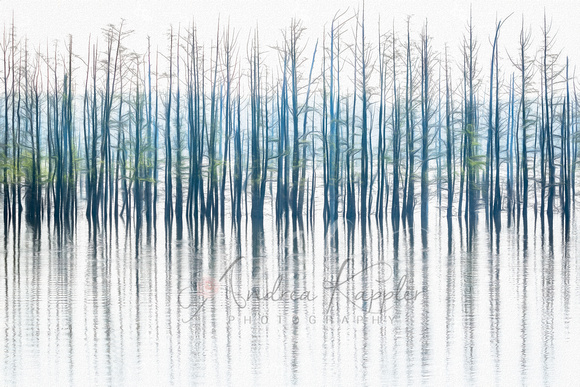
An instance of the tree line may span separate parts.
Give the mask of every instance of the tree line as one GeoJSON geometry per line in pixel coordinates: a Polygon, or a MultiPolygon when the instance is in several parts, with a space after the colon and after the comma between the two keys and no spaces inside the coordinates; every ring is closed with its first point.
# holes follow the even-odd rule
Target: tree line
{"type": "Polygon", "coordinates": [[[555,47],[555,35],[547,16],[535,35],[522,18],[517,52],[502,48],[503,23],[517,23],[514,17],[498,20],[488,45],[479,43],[471,17],[459,43],[460,57],[451,58],[447,44],[442,52],[435,50],[426,20],[414,34],[410,17],[403,32],[379,23],[378,36],[369,36],[363,11],[337,13],[319,40],[308,42],[302,21],[295,19],[281,33],[276,46],[263,46],[257,27],[244,41],[232,27],[218,23],[214,40],[203,44],[195,24],[168,31],[167,47],[153,49],[149,40],[145,53],[132,52],[124,43],[132,32],[122,23],[104,28],[101,36],[79,45],[71,35],[64,44],[34,46],[17,34],[14,23],[5,29],[0,46],[0,124],[0,172],[4,228],[17,224],[22,216],[34,228],[44,222],[57,227],[72,227],[83,216],[94,226],[110,227],[121,219],[127,224],[154,225],[159,217],[180,229],[184,223],[259,220],[269,211],[274,218],[314,219],[320,200],[325,223],[341,219],[364,222],[372,218],[413,227],[416,204],[420,202],[421,229],[428,228],[429,206],[435,206],[448,218],[456,216],[470,224],[481,211],[491,227],[501,227],[502,212],[510,225],[527,219],[531,207],[535,216],[552,222],[556,211],[568,228],[574,206],[578,140],[576,118],[579,107],[573,68],[555,47]],[[489,63],[479,63],[482,50],[492,57],[489,63]]]}

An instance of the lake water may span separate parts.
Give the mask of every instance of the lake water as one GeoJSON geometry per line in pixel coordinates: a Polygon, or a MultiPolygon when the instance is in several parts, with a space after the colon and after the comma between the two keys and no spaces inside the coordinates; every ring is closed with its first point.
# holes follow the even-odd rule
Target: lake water
{"type": "Polygon", "coordinates": [[[38,236],[23,224],[19,233],[10,229],[0,248],[0,315],[2,323],[0,385],[132,385],[136,386],[195,385],[450,385],[560,385],[577,383],[580,378],[580,277],[577,242],[580,224],[573,219],[569,236],[564,238],[559,216],[551,229],[534,219],[532,210],[527,226],[508,225],[504,217],[501,233],[490,232],[481,214],[472,234],[455,217],[450,224],[436,209],[430,213],[428,233],[402,228],[395,234],[388,219],[381,229],[373,217],[366,226],[347,227],[341,220],[326,230],[321,219],[301,224],[265,218],[262,227],[249,221],[235,227],[228,223],[212,229],[207,223],[168,233],[161,222],[154,230],[126,228],[122,222],[108,230],[90,230],[82,215],[74,232],[59,233],[44,227],[38,236]]]}

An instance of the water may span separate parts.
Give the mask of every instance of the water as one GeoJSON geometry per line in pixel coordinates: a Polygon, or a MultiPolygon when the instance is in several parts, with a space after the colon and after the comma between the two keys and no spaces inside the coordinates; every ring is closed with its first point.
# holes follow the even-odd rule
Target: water
{"type": "Polygon", "coordinates": [[[365,228],[350,228],[341,222],[327,231],[319,218],[313,223],[277,225],[274,219],[265,217],[262,228],[249,222],[233,228],[230,223],[211,231],[207,224],[185,229],[180,239],[175,230],[168,236],[162,223],[149,232],[145,229],[138,235],[120,223],[108,231],[91,232],[82,218],[73,233],[57,233],[44,227],[38,239],[24,224],[16,238],[12,229],[0,247],[1,265],[0,315],[2,320],[0,385],[299,385],[458,384],[481,385],[564,385],[580,380],[580,276],[577,256],[579,223],[573,221],[568,242],[562,236],[560,222],[555,220],[552,231],[530,217],[525,238],[524,225],[508,227],[504,218],[501,233],[490,233],[481,218],[472,237],[455,217],[450,225],[436,210],[431,213],[428,233],[402,228],[397,235],[387,221],[381,229],[373,218],[365,228]]]}

